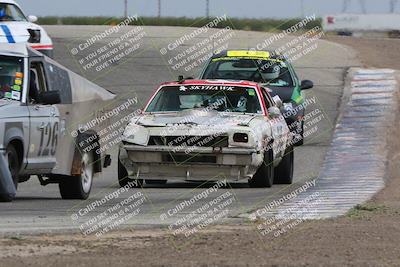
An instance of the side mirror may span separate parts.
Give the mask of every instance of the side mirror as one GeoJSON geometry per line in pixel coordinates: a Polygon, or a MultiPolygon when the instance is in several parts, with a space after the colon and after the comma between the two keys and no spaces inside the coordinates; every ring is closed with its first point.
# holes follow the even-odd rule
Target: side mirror
{"type": "Polygon", "coordinates": [[[277,95],[273,97],[273,99],[279,109],[280,108],[283,106],[283,103],[281,99],[278,95],[277,95]]]}
{"type": "Polygon", "coordinates": [[[193,77],[186,77],[186,79],[183,75],[179,75],[178,78],[178,82],[184,82],[186,80],[193,80],[193,77]]]}
{"type": "Polygon", "coordinates": [[[301,90],[305,90],[313,88],[314,86],[313,82],[309,80],[303,80],[301,83],[301,90]]]}
{"type": "Polygon", "coordinates": [[[276,118],[281,116],[281,113],[279,108],[277,107],[270,107],[268,110],[269,116],[272,118],[276,118]]]}
{"type": "Polygon", "coordinates": [[[29,15],[28,17],[28,21],[34,23],[38,21],[38,17],[33,15],[29,15]]]}
{"type": "Polygon", "coordinates": [[[41,94],[40,93],[40,97],[39,97],[42,103],[43,104],[47,105],[51,105],[60,104],[61,102],[60,92],[58,91],[48,91],[41,94]]]}

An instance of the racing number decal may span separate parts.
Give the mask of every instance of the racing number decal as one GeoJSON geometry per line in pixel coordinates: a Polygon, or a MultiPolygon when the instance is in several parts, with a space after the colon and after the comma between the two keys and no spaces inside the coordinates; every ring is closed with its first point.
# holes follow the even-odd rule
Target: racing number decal
{"type": "Polygon", "coordinates": [[[39,131],[41,132],[40,145],[39,149],[38,156],[47,156],[49,155],[54,156],[56,153],[58,142],[58,137],[59,127],[58,122],[55,122],[53,126],[52,127],[50,121],[45,127],[40,129],[39,131]],[[44,147],[44,143],[46,143],[45,145],[44,147]]]}

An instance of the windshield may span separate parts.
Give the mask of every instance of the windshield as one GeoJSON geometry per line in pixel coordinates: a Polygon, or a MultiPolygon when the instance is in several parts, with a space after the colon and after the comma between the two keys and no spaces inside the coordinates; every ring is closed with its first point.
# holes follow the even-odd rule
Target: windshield
{"type": "Polygon", "coordinates": [[[160,89],[145,111],[148,112],[175,112],[190,109],[202,109],[229,112],[252,113],[262,114],[262,110],[260,105],[260,101],[254,88],[239,87],[218,85],[188,85],[186,86],[168,86],[160,89]]]}
{"type": "Polygon", "coordinates": [[[14,57],[0,56],[0,98],[6,98],[20,101],[21,97],[21,93],[23,84],[23,59],[14,57]]]}
{"type": "Polygon", "coordinates": [[[245,80],[268,84],[269,86],[284,87],[293,87],[293,81],[288,67],[286,63],[282,61],[273,59],[269,60],[235,58],[216,58],[211,61],[206,70],[203,79],[216,79],[239,80],[245,80]]]}
{"type": "Polygon", "coordinates": [[[0,22],[3,21],[26,21],[26,18],[20,9],[15,5],[14,4],[0,3],[0,22]]]}

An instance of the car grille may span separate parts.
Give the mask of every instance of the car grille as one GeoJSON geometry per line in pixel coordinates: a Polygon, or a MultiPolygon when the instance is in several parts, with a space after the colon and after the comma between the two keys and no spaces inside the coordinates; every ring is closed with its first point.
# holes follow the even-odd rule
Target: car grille
{"type": "Polygon", "coordinates": [[[217,163],[217,157],[214,155],[195,155],[175,154],[166,154],[162,155],[162,161],[165,162],[178,164],[199,163],[213,164],[217,163]]]}
{"type": "Polygon", "coordinates": [[[150,136],[148,144],[150,146],[156,146],[154,145],[163,146],[171,146],[173,147],[178,146],[191,147],[195,146],[200,147],[228,147],[228,136],[164,136],[150,136]]]}

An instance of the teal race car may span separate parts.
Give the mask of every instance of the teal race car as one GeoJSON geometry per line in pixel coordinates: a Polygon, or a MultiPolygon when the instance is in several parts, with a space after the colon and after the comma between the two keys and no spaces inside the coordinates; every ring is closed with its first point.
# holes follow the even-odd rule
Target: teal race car
{"type": "Polygon", "coordinates": [[[226,50],[212,56],[207,62],[198,79],[213,80],[244,80],[256,82],[261,84],[263,88],[269,88],[271,96],[279,96],[283,103],[282,111],[288,124],[295,137],[295,145],[302,145],[304,141],[304,119],[305,111],[303,90],[305,90],[313,88],[313,82],[309,80],[300,81],[291,63],[283,56],[270,51],[234,50],[226,50]]]}

